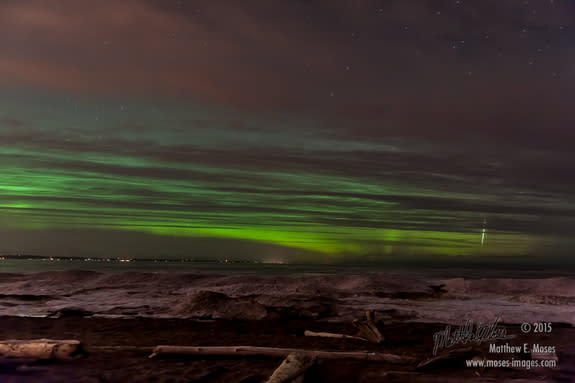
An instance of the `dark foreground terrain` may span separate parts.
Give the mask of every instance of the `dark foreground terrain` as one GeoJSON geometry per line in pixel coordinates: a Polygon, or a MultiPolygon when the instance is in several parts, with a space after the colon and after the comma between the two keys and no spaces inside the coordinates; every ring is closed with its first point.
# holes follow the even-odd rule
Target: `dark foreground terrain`
{"type": "MultiPolygon", "coordinates": [[[[2,360],[0,367],[0,383],[51,383],[55,382],[96,383],[136,382],[179,383],[234,383],[263,382],[281,362],[281,359],[253,357],[207,358],[174,357],[159,359],[148,359],[148,351],[101,351],[100,346],[154,346],[159,344],[205,346],[228,346],[243,345],[328,350],[385,352],[414,357],[419,361],[430,358],[433,350],[433,333],[443,329],[446,325],[414,323],[381,324],[386,340],[381,347],[357,340],[329,339],[303,336],[305,330],[355,334],[355,329],[349,324],[301,320],[279,321],[219,321],[201,322],[182,319],[114,319],[71,317],[54,319],[36,318],[0,317],[0,339],[77,339],[83,342],[88,355],[81,359],[63,362],[49,362],[2,360]]],[[[509,334],[517,335],[512,344],[539,343],[557,346],[558,367],[533,370],[502,368],[466,368],[464,358],[430,366],[429,371],[415,371],[415,364],[402,365],[356,360],[339,360],[321,361],[305,375],[306,382],[459,382],[463,381],[486,382],[575,382],[575,327],[555,324],[551,334],[522,334],[518,326],[505,326],[509,334]]],[[[502,357],[487,353],[483,344],[480,355],[496,359],[502,357]]]]}

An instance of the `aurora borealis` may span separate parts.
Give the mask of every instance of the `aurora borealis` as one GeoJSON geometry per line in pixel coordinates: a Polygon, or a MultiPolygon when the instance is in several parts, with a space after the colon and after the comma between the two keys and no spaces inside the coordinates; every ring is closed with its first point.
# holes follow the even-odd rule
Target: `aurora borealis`
{"type": "Polygon", "coordinates": [[[282,260],[301,254],[307,259],[337,260],[343,257],[429,255],[569,255],[575,226],[575,87],[575,9],[570,0],[528,2],[507,0],[447,1],[295,1],[227,1],[83,0],[2,1],[0,9],[0,247],[5,253],[17,249],[44,254],[120,252],[138,256],[179,256],[213,252],[282,260]]]}

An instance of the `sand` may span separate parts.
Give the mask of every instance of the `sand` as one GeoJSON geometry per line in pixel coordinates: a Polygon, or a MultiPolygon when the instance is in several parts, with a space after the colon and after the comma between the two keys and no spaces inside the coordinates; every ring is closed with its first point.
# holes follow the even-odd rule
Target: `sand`
{"type": "MultiPolygon", "coordinates": [[[[0,383],[146,382],[183,383],[199,382],[212,383],[263,382],[283,360],[260,357],[165,358],[152,360],[147,357],[155,345],[222,346],[256,346],[335,351],[366,351],[392,353],[412,358],[415,362],[405,365],[357,360],[322,360],[306,374],[306,382],[523,382],[575,382],[575,279],[562,277],[512,279],[508,278],[432,278],[405,274],[373,273],[330,275],[286,275],[143,272],[104,272],[69,270],[65,271],[21,274],[0,273],[0,339],[76,339],[82,342],[89,354],[85,358],[63,362],[0,360],[0,383]],[[500,320],[499,326],[515,337],[510,343],[514,345],[538,344],[555,346],[559,367],[535,369],[489,368],[483,369],[465,367],[465,357],[432,366],[425,372],[416,371],[416,364],[432,357],[434,343],[433,336],[450,324],[455,330],[465,318],[479,323],[500,320]],[[386,338],[382,345],[373,345],[360,340],[313,338],[303,336],[306,330],[354,335],[357,331],[351,324],[353,319],[362,317],[366,309],[375,311],[378,324],[386,338]],[[552,333],[524,334],[519,327],[522,322],[552,322],[552,333]],[[145,347],[137,351],[102,351],[107,346],[145,347]]],[[[511,355],[489,354],[487,341],[473,347],[471,355],[493,359],[509,359],[511,355]]],[[[438,352],[445,355],[462,344],[438,352]]]]}
{"type": "MultiPolygon", "coordinates": [[[[304,330],[337,332],[352,334],[356,331],[349,323],[333,323],[314,320],[288,320],[238,321],[220,320],[200,322],[196,320],[182,319],[135,318],[127,319],[68,317],[55,319],[38,318],[0,317],[0,339],[32,339],[36,338],[77,339],[82,341],[89,355],[81,359],[70,361],[50,362],[3,360],[0,369],[0,383],[14,383],[97,382],[101,383],[130,382],[182,383],[201,382],[209,383],[262,382],[273,372],[282,360],[259,357],[243,358],[183,358],[174,357],[155,360],[149,359],[147,351],[129,352],[106,352],[99,350],[100,346],[151,346],[163,344],[205,346],[232,345],[244,345],[329,350],[364,351],[382,351],[414,357],[418,360],[424,360],[432,356],[433,334],[445,328],[445,324],[431,323],[379,323],[387,339],[383,345],[375,345],[356,340],[312,338],[303,336],[304,330]]],[[[552,334],[525,335],[513,340],[515,344],[539,342],[556,346],[560,366],[554,369],[524,370],[501,368],[484,369],[466,368],[462,360],[436,366],[425,372],[414,372],[414,364],[402,366],[378,362],[343,360],[321,361],[306,374],[306,382],[459,382],[463,381],[484,382],[571,382],[575,381],[575,328],[568,325],[554,324],[552,334]]],[[[522,334],[518,326],[505,325],[508,334],[522,334]]]]}

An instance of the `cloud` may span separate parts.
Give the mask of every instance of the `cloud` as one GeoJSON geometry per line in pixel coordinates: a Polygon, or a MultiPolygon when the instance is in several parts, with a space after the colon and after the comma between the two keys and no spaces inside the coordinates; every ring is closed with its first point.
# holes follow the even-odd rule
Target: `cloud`
{"type": "Polygon", "coordinates": [[[254,1],[239,4],[231,2],[182,2],[180,9],[172,2],[126,0],[121,2],[104,0],[98,2],[63,0],[56,3],[8,1],[0,5],[0,80],[86,92],[151,93],[230,106],[327,111],[335,105],[349,107],[355,101],[380,105],[419,105],[432,96],[460,104],[489,102],[493,97],[503,101],[508,94],[524,96],[525,79],[532,78],[527,92],[534,96],[542,91],[553,96],[553,85],[545,85],[553,70],[560,72],[566,63],[548,57],[563,48],[557,26],[572,23],[564,1],[552,6],[532,6],[528,8],[511,1],[481,1],[459,6],[443,1],[403,1],[399,2],[351,1],[338,2],[254,1]],[[549,53],[542,63],[532,51],[538,42],[549,53]],[[522,25],[533,30],[527,38],[519,38],[522,25]],[[529,54],[540,68],[529,72],[529,54]],[[473,72],[472,80],[464,76],[467,72],[473,72]]]}

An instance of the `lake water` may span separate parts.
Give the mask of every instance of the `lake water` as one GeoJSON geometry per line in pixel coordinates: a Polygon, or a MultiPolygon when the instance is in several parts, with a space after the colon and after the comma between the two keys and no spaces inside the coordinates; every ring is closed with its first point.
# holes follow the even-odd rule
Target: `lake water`
{"type": "Polygon", "coordinates": [[[575,273],[572,269],[556,267],[543,268],[539,266],[531,267],[527,265],[518,266],[504,265],[473,265],[469,267],[413,266],[381,265],[345,265],[245,263],[193,262],[134,261],[130,262],[100,262],[76,260],[61,260],[57,261],[17,259],[0,260],[0,273],[32,273],[50,271],[85,270],[103,272],[165,272],[188,273],[229,274],[273,275],[327,275],[350,274],[363,274],[375,272],[388,272],[418,277],[433,278],[464,278],[468,279],[489,278],[512,278],[516,279],[562,277],[575,278],[575,273]]]}

